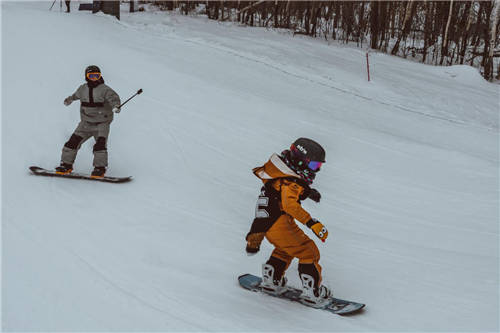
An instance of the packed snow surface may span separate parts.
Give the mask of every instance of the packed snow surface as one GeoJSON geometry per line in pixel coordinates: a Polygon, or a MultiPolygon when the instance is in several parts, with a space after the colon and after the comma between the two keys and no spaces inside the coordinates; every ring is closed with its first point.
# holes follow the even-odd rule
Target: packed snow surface
{"type": "MultiPolygon", "coordinates": [[[[127,13],[124,6],[121,22],[108,15],[77,11],[75,2],[71,14],[49,9],[51,2],[2,2],[2,313],[4,330],[31,331],[498,331],[499,218],[498,214],[499,110],[499,86],[483,81],[475,69],[466,66],[434,67],[378,53],[370,53],[372,82],[366,82],[365,50],[321,40],[292,36],[289,32],[247,27],[162,12],[127,13]],[[246,257],[244,239],[252,220],[260,182],[250,171],[302,135],[322,143],[328,158],[314,184],[323,196],[320,204],[305,200],[304,207],[327,226],[331,234],[324,245],[305,227],[320,249],[324,278],[337,297],[367,303],[365,312],[346,318],[241,289],[236,278],[243,273],[259,274],[273,247],[266,240],[257,256],[246,257]],[[66,107],[61,102],[83,82],[83,69],[92,63],[101,67],[105,81],[125,99],[142,87],[145,92],[127,104],[113,122],[109,141],[110,175],[135,177],[132,182],[119,185],[29,175],[30,164],[50,168],[58,165],[62,146],[79,122],[79,102],[66,107]]],[[[93,138],[81,148],[74,168],[79,172],[91,172],[93,138]]],[[[290,283],[299,286],[296,260],[287,272],[290,283]]]]}

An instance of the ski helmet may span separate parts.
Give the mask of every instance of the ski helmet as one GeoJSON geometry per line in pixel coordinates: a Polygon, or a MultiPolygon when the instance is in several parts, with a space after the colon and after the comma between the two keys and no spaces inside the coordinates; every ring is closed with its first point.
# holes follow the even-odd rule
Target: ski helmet
{"type": "Polygon", "coordinates": [[[299,138],[291,145],[290,150],[292,152],[292,156],[297,162],[302,161],[308,163],[313,161],[323,163],[325,162],[325,151],[322,146],[318,143],[310,139],[306,138],[299,138]]]}
{"type": "Polygon", "coordinates": [[[321,166],[325,161],[325,151],[321,145],[311,139],[303,138],[299,138],[292,144],[289,150],[285,150],[282,154],[282,158],[288,166],[304,179],[308,184],[312,184],[316,173],[320,170],[321,166]]]}
{"type": "Polygon", "coordinates": [[[85,74],[84,74],[86,82],[87,81],[91,80],[95,81],[99,80],[101,77],[101,71],[98,66],[94,65],[89,65],[85,70],[85,74]],[[93,76],[91,77],[88,75],[93,76]],[[93,77],[95,78],[93,79],[92,77],[93,77]]]}

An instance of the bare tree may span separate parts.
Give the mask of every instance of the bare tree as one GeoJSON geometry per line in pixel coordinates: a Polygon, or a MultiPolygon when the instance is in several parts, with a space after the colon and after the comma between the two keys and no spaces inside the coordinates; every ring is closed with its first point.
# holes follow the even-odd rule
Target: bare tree
{"type": "Polygon", "coordinates": [[[407,3],[403,22],[402,27],[402,31],[399,35],[397,40],[391,52],[392,56],[398,53],[401,40],[406,38],[410,28],[411,22],[411,18],[413,10],[415,6],[415,2],[413,0],[409,0],[407,3]]]}
{"type": "Polygon", "coordinates": [[[354,41],[362,48],[365,35],[370,35],[369,47],[404,57],[410,53],[413,57],[421,56],[420,60],[424,63],[448,65],[465,63],[482,68],[484,78],[493,79],[494,70],[499,71],[500,63],[497,58],[500,54],[494,54],[499,42],[500,0],[435,1],[425,0],[392,1],[382,0],[347,1],[294,1],[290,0],[230,1],[215,0],[207,1],[152,1],[159,7],[166,10],[180,9],[181,13],[188,14],[200,5],[204,5],[208,19],[221,20],[229,20],[236,19],[244,25],[292,29],[294,34],[301,34],[313,37],[322,36],[347,43],[354,41]]]}
{"type": "Polygon", "coordinates": [[[441,56],[440,65],[442,65],[444,58],[444,57],[448,55],[448,35],[449,27],[451,20],[452,16],[453,4],[453,0],[450,0],[448,17],[443,38],[442,46],[441,51],[441,56]]]}
{"type": "Polygon", "coordinates": [[[484,77],[490,80],[493,78],[493,60],[494,50],[497,43],[498,42],[497,37],[497,31],[500,12],[500,0],[495,0],[491,13],[490,21],[491,21],[489,29],[490,33],[489,50],[488,55],[484,63],[484,72],[485,70],[484,77]]]}

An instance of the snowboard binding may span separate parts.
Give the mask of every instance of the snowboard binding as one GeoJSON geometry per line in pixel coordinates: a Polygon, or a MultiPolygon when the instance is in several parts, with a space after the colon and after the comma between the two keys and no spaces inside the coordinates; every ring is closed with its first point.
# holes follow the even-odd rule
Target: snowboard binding
{"type": "Polygon", "coordinates": [[[276,295],[280,295],[287,291],[286,282],[287,284],[287,279],[283,276],[278,280],[274,279],[274,275],[275,269],[273,265],[267,264],[262,264],[262,274],[263,276],[261,286],[264,292],[276,295]]]}

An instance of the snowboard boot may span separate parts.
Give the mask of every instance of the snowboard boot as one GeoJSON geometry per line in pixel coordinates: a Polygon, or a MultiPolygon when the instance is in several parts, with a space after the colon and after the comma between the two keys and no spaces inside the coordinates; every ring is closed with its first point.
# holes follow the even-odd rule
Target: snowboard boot
{"type": "Polygon", "coordinates": [[[287,280],[283,274],[279,279],[275,279],[275,267],[272,265],[267,263],[262,265],[262,279],[261,286],[264,291],[271,294],[278,295],[282,294],[287,290],[286,286],[287,280]]]}
{"type": "Polygon", "coordinates": [[[57,174],[66,175],[66,174],[70,174],[73,170],[73,168],[72,164],[65,163],[61,162],[60,166],[56,167],[55,170],[57,174]]]}
{"type": "Polygon", "coordinates": [[[319,308],[327,305],[330,301],[332,294],[331,290],[324,285],[316,286],[316,282],[313,276],[309,275],[310,274],[301,273],[300,276],[302,283],[302,294],[300,295],[301,301],[304,304],[312,307],[319,308]]]}
{"type": "Polygon", "coordinates": [[[91,174],[90,178],[103,178],[106,171],[106,168],[104,167],[95,167],[91,174]]]}

